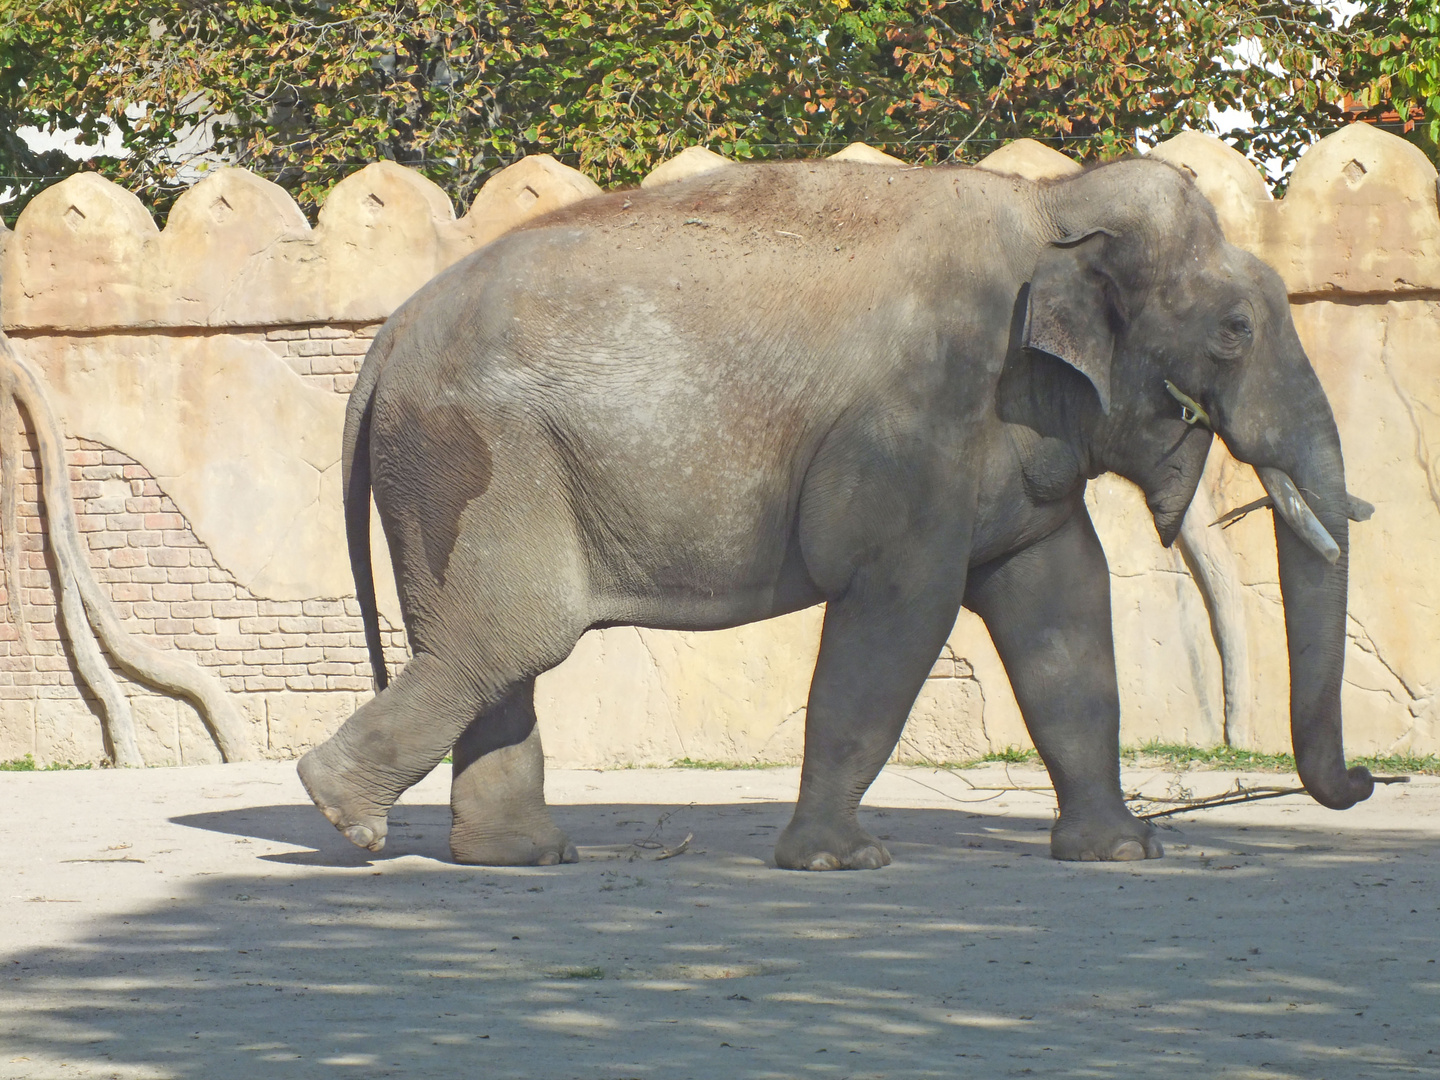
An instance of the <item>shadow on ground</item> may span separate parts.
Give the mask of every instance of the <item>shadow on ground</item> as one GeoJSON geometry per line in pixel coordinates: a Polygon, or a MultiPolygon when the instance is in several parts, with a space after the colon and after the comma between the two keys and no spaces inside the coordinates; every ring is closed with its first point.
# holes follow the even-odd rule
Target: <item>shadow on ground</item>
{"type": "Polygon", "coordinates": [[[71,948],[21,951],[5,978],[6,1056],[0,1076],[27,1076],[25,1059],[82,1063],[90,1075],[186,1078],[341,1076],[592,1078],[949,1077],[1368,1077],[1440,1075],[1440,901],[1432,837],[1196,823],[1167,833],[1168,859],[1115,866],[1056,864],[1046,857],[1049,820],[915,808],[871,811],[867,824],[891,843],[897,863],[883,872],[815,875],[778,872],[764,863],[789,807],[769,803],[690,807],[617,804],[559,807],[556,814],[582,848],[580,865],[503,871],[444,864],[448,807],[412,804],[394,811],[389,849],[375,857],[348,846],[309,806],[279,805],[174,818],[189,828],[283,842],[303,850],[260,858],[238,856],[234,872],[201,879],[172,900],[99,922],[71,948]],[[662,862],[631,842],[653,836],[669,845],[693,831],[693,850],[662,862]]]}

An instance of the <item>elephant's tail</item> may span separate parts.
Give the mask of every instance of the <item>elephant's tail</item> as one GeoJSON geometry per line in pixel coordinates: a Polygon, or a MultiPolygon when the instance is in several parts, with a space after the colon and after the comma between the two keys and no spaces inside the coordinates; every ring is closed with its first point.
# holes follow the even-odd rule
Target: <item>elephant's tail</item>
{"type": "Polygon", "coordinates": [[[365,638],[377,693],[388,686],[388,675],[381,638],[370,539],[371,474],[370,437],[374,391],[394,339],[382,330],[372,346],[350,396],[347,408],[342,448],[342,478],[345,524],[349,557],[363,624],[365,638]]]}

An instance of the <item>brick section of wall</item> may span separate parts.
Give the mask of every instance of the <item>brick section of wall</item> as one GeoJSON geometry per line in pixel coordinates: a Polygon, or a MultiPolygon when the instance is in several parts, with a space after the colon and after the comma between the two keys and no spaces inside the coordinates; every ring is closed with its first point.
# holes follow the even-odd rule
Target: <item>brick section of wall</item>
{"type": "MultiPolygon", "coordinates": [[[[159,648],[184,651],[219,676],[231,692],[296,691],[368,692],[373,687],[358,605],[353,598],[276,601],[256,597],[238,584],[214,559],[146,469],[124,454],[89,440],[65,439],[78,523],[95,576],[114,603],[125,630],[159,648]]],[[[17,510],[21,550],[20,584],[23,616],[33,644],[26,650],[7,607],[9,581],[0,590],[0,698],[81,698],[77,675],[59,637],[53,559],[44,544],[33,446],[25,451],[17,510]]],[[[403,630],[384,623],[381,630],[392,672],[403,665],[406,655],[403,630]]]]}
{"type": "Polygon", "coordinates": [[[338,324],[272,329],[265,332],[265,343],[308,383],[338,393],[348,394],[356,382],[356,377],[372,339],[383,324],[373,323],[361,325],[338,324]]]}

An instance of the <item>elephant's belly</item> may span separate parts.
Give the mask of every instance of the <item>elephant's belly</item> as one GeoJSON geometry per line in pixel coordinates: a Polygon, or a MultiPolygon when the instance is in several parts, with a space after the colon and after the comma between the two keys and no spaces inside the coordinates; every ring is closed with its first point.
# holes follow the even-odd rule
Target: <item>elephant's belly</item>
{"type": "Polygon", "coordinates": [[[818,602],[822,598],[806,572],[794,534],[792,500],[759,486],[749,490],[735,491],[658,489],[620,504],[610,500],[579,514],[592,603],[597,622],[648,626],[663,629],[716,629],[756,621],[818,602]]]}

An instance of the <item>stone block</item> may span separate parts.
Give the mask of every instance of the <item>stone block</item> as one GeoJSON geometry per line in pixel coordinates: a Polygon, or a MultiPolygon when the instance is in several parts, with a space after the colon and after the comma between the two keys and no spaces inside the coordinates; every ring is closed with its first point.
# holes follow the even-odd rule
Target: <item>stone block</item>
{"type": "Polygon", "coordinates": [[[699,145],[686,148],[660,164],[642,179],[641,188],[649,188],[686,179],[732,165],[733,161],[699,145]]]}
{"type": "Polygon", "coordinates": [[[195,708],[187,702],[178,700],[174,702],[176,712],[176,726],[179,738],[181,762],[187,765],[220,763],[223,759],[212,737],[195,708]]]}
{"type": "Polygon", "coordinates": [[[36,751],[35,706],[33,699],[17,700],[0,698],[0,762],[16,760],[28,754],[34,755],[36,751]]]}
{"type": "Polygon", "coordinates": [[[266,695],[268,732],[267,754],[272,757],[294,758],[331,736],[357,707],[353,692],[321,692],[296,692],[266,695]]]}
{"type": "Polygon", "coordinates": [[[91,704],[77,696],[51,697],[43,696],[35,702],[35,761],[42,767],[59,762],[91,763],[103,761],[105,757],[100,717],[91,704]]]}
{"type": "Polygon", "coordinates": [[[279,618],[278,629],[283,634],[302,635],[321,631],[323,625],[321,619],[315,617],[301,616],[288,616],[279,618]]]}
{"type": "Polygon", "coordinates": [[[442,264],[448,265],[525,221],[602,192],[599,186],[583,174],[543,154],[526,157],[491,176],[476,196],[467,214],[459,221],[440,227],[444,241],[441,256],[442,264]]]}
{"type": "Polygon", "coordinates": [[[1354,123],[1312,145],[1297,163],[1280,209],[1280,239],[1270,250],[1268,259],[1282,275],[1291,294],[1320,295],[1336,291],[1356,293],[1409,293],[1440,288],[1440,211],[1437,207],[1437,168],[1414,144],[1369,124],[1354,123]]]}
{"type": "Polygon", "coordinates": [[[908,163],[861,142],[853,142],[831,156],[831,160],[856,162],[891,167],[905,167],[908,163]]]}
{"type": "Polygon", "coordinates": [[[174,699],[143,691],[129,699],[135,723],[136,737],[143,760],[147,766],[182,765],[182,758],[178,725],[178,704],[174,699]]]}
{"type": "Polygon", "coordinates": [[[980,160],[974,167],[997,173],[1017,176],[1031,180],[1056,179],[1081,171],[1080,165],[1060,152],[1031,139],[1019,139],[1005,145],[980,160]]]}
{"type": "Polygon", "coordinates": [[[108,558],[109,565],[114,568],[129,568],[147,565],[144,551],[128,546],[128,540],[125,547],[118,547],[110,551],[108,558]]]}
{"type": "Polygon", "coordinates": [[[1196,132],[1185,131],[1161,143],[1150,151],[1149,156],[1171,163],[1194,178],[1197,186],[1215,208],[1227,240],[1263,259],[1268,258],[1279,226],[1278,208],[1271,198],[1268,186],[1257,169],[1237,151],[1218,139],[1196,132]]]}
{"type": "Polygon", "coordinates": [[[979,684],[975,679],[927,679],[912,710],[892,760],[911,763],[951,763],[971,760],[992,750],[984,726],[985,697],[979,684]]]}
{"type": "Polygon", "coordinates": [[[141,267],[159,235],[153,219],[137,197],[93,171],[83,171],[38,193],[24,210],[5,249],[0,278],[0,305],[7,326],[95,327],[136,325],[135,317],[150,307],[146,294],[151,284],[141,267]]]}

